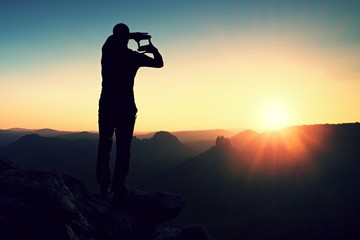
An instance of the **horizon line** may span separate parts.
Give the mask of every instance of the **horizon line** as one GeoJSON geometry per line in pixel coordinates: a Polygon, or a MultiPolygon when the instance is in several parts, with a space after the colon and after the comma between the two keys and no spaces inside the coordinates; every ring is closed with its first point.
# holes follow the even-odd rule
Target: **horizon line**
{"type": "MultiPolygon", "coordinates": [[[[257,130],[250,128],[220,128],[198,129],[176,130],[156,130],[140,131],[142,130],[137,131],[135,130],[133,135],[149,134],[163,131],[168,132],[175,133],[184,132],[217,131],[227,131],[235,133],[239,131],[243,131],[250,130],[258,132],[279,131],[283,129],[294,127],[306,126],[319,125],[332,125],[355,124],[359,124],[360,122],[358,121],[356,122],[352,122],[330,123],[320,123],[306,124],[302,124],[292,125],[286,126],[280,129],[268,129],[257,130]]],[[[98,130],[63,130],[45,127],[43,128],[28,128],[16,127],[13,127],[9,128],[0,128],[0,131],[15,131],[13,132],[20,131],[18,132],[25,131],[54,131],[58,132],[77,133],[85,132],[94,133],[98,133],[98,130]]]]}

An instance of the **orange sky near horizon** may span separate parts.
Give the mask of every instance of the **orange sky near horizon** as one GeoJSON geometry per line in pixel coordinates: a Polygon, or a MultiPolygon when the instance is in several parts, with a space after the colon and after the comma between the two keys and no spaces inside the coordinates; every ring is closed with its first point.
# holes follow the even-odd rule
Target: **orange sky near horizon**
{"type": "MultiPolygon", "coordinates": [[[[172,37],[167,34],[165,23],[153,37],[153,43],[158,47],[164,58],[165,66],[161,69],[140,68],[135,81],[135,97],[139,111],[135,131],[165,131],[216,129],[252,129],[258,131],[264,131],[294,125],[355,122],[360,121],[360,113],[358,106],[360,99],[360,40],[356,37],[351,41],[344,41],[352,31],[345,18],[335,26],[320,21],[314,23],[307,20],[305,14],[299,16],[296,22],[290,19],[288,23],[271,15],[267,19],[271,23],[263,23],[264,19],[256,18],[250,22],[246,28],[235,25],[224,28],[222,21],[198,21],[192,29],[182,29],[186,34],[172,37]]],[[[107,36],[111,33],[112,25],[105,25],[108,27],[97,34],[97,38],[86,44],[79,39],[73,42],[66,42],[51,55],[37,50],[36,46],[21,46],[22,51],[17,60],[3,65],[0,74],[0,110],[1,116],[0,129],[17,127],[34,129],[45,128],[73,131],[97,131],[97,105],[101,87],[100,63],[101,53],[100,49],[107,36]]],[[[137,22],[135,31],[141,30],[137,22]]],[[[114,15],[112,22],[118,21],[114,15]]]]}

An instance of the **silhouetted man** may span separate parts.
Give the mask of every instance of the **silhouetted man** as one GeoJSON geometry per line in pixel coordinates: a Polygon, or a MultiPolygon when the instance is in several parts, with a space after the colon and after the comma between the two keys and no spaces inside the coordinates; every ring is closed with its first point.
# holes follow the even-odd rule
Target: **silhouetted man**
{"type": "Polygon", "coordinates": [[[115,196],[125,196],[127,192],[125,184],[125,180],[129,170],[130,150],[133,133],[137,110],[135,103],[133,89],[135,75],[140,67],[152,67],[159,68],[163,67],[163,62],[162,57],[158,50],[151,43],[146,52],[153,54],[153,58],[141,53],[132,50],[127,47],[130,34],[129,28],[123,23],[116,25],[113,29],[113,34],[107,39],[102,48],[102,57],[101,61],[102,69],[102,89],[99,104],[99,117],[98,121],[99,127],[99,138],[97,162],[97,180],[101,187],[101,195],[105,196],[109,194],[111,189],[115,196]],[[116,158],[115,167],[111,180],[110,161],[110,155],[114,132],[116,136],[116,158]]]}

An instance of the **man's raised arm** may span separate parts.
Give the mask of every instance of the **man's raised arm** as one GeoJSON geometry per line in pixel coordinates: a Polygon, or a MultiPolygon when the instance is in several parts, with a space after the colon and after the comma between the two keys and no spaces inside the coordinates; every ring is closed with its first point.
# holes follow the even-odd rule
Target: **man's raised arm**
{"type": "Polygon", "coordinates": [[[149,44],[146,49],[146,53],[150,53],[153,54],[153,58],[146,56],[147,57],[143,65],[143,66],[159,68],[163,67],[164,65],[163,59],[157,48],[152,44],[149,44]]]}

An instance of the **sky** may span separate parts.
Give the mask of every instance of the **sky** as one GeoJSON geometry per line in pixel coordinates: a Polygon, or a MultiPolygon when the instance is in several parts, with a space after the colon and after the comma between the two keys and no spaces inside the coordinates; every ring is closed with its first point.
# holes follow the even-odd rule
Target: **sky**
{"type": "MultiPolygon", "coordinates": [[[[101,90],[101,47],[115,24],[122,22],[127,24],[131,31],[148,32],[152,37],[152,41],[162,54],[165,65],[162,69],[143,68],[138,71],[134,89],[138,112],[135,131],[222,129],[251,129],[260,131],[294,125],[353,122],[360,122],[360,14],[360,2],[347,0],[340,1],[244,0],[200,1],[196,0],[168,1],[135,1],[95,0],[27,1],[13,0],[0,2],[0,129],[17,127],[34,129],[45,128],[74,131],[96,131],[99,94],[101,90]]],[[[131,42],[128,47],[136,49],[135,43],[131,42]]]]}

